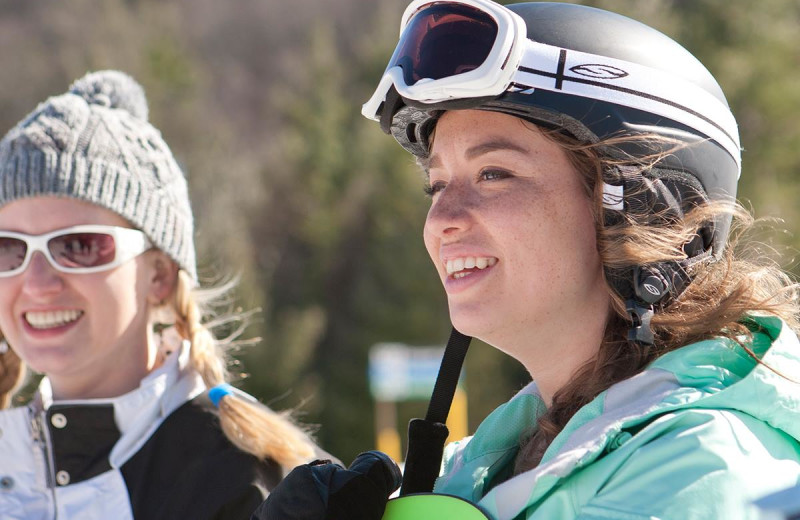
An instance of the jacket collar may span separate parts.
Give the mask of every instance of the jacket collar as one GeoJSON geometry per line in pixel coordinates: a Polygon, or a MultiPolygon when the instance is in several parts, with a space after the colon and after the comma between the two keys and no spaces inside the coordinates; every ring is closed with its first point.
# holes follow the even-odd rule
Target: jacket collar
{"type": "Polygon", "coordinates": [[[123,462],[136,452],[152,433],[169,414],[184,403],[205,391],[205,386],[200,375],[190,367],[190,341],[183,340],[180,348],[167,356],[162,365],[142,379],[138,388],[118,397],[103,399],[53,400],[50,382],[45,376],[40,384],[37,394],[32,404],[34,411],[45,412],[53,405],[88,406],[112,406],[114,419],[121,436],[110,456],[113,465],[114,461],[123,462]]]}

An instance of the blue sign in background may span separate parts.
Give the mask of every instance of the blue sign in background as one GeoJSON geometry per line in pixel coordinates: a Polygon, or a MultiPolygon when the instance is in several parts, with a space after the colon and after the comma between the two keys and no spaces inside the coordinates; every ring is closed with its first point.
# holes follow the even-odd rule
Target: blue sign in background
{"type": "Polygon", "coordinates": [[[370,351],[368,372],[371,392],[374,398],[379,401],[398,401],[424,399],[429,398],[434,386],[445,347],[414,347],[399,343],[381,343],[373,346],[370,351]]]}

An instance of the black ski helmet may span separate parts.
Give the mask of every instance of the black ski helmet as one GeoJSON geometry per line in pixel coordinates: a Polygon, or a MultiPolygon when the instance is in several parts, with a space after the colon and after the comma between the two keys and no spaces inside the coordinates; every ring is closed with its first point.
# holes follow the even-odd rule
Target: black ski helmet
{"type": "MultiPolygon", "coordinates": [[[[555,88],[510,88],[494,98],[453,100],[431,104],[401,97],[392,86],[378,112],[382,128],[415,156],[425,158],[429,152],[429,138],[439,116],[448,109],[474,108],[508,113],[549,128],[558,128],[582,142],[594,143],[608,138],[641,135],[664,137],[663,144],[653,140],[631,141],[614,146],[628,158],[642,158],[665,152],[652,167],[608,172],[606,181],[619,187],[623,203],[617,209],[627,212],[648,207],[650,211],[665,210],[681,217],[692,205],[709,200],[733,201],[741,168],[738,131],[721,88],[709,71],[688,51],[666,35],[642,23],[618,14],[582,5],[548,2],[530,2],[504,6],[524,19],[529,40],[561,49],[562,55],[573,51],[619,60],[625,63],[643,66],[675,79],[678,85],[691,85],[694,92],[700,89],[717,100],[726,121],[717,121],[708,113],[688,108],[672,97],[659,97],[643,90],[633,94],[676,111],[685,111],[702,124],[688,124],[642,108],[633,108],[617,102],[613,75],[625,76],[625,69],[584,63],[550,72],[536,71],[554,78],[555,88]],[[562,80],[601,85],[608,90],[608,98],[589,98],[562,90],[558,85],[562,80]]],[[[689,281],[685,268],[695,261],[719,256],[724,248],[732,219],[726,215],[700,230],[699,238],[686,246],[687,261],[632,267],[629,273],[612,275],[608,280],[624,298],[635,298],[642,305],[662,304],[681,293],[689,281]]]]}

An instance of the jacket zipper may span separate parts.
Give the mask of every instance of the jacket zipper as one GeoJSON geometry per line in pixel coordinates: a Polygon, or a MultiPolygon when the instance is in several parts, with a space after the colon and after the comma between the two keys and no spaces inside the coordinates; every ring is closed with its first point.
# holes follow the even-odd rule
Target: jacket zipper
{"type": "Polygon", "coordinates": [[[44,421],[45,414],[33,412],[31,421],[32,425],[32,434],[34,442],[38,444],[41,450],[45,464],[45,475],[47,488],[51,491],[53,511],[53,518],[57,520],[58,514],[57,512],[55,486],[54,463],[49,433],[44,421]]]}

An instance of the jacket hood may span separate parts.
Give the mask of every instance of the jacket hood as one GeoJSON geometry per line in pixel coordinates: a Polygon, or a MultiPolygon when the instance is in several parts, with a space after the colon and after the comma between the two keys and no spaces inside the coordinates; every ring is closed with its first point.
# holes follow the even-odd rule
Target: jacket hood
{"type": "MultiPolygon", "coordinates": [[[[779,319],[774,317],[752,317],[745,322],[753,332],[753,341],[748,345],[760,361],[755,360],[742,347],[731,341],[711,340],[695,344],[665,355],[652,364],[651,370],[664,370],[673,375],[677,384],[686,389],[686,405],[695,408],[706,408],[739,410],[765,422],[800,441],[800,343],[795,333],[779,319]]],[[[663,406],[681,406],[674,398],[663,401],[663,406]]]]}

